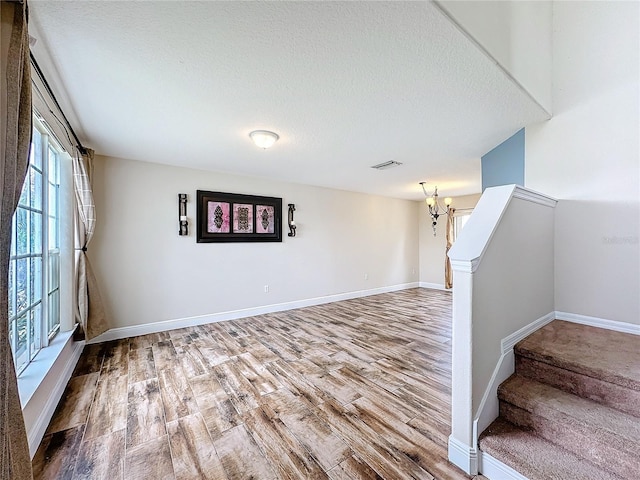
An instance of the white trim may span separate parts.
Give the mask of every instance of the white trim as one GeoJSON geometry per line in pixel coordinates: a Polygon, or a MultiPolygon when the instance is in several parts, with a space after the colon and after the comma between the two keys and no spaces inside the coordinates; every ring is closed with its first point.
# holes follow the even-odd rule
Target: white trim
{"type": "Polygon", "coordinates": [[[454,217],[465,216],[469,215],[473,212],[474,208],[475,207],[465,208],[457,208],[453,207],[454,211],[454,217]]]}
{"type": "Polygon", "coordinates": [[[470,268],[462,262],[471,263],[471,273],[476,270],[492,237],[504,214],[512,198],[515,185],[504,185],[485,189],[463,230],[452,246],[448,253],[453,268],[470,268]]]}
{"type": "Polygon", "coordinates": [[[557,201],[551,197],[514,184],[486,188],[466,225],[464,230],[448,252],[453,270],[469,272],[475,272],[482,260],[488,246],[513,198],[547,207],[555,208],[557,201]]]}
{"type": "Polygon", "coordinates": [[[512,468],[491,456],[488,453],[480,451],[479,453],[480,463],[480,473],[484,476],[491,480],[527,480],[529,479],[512,468]]]}
{"type": "Polygon", "coordinates": [[[78,362],[84,347],[85,342],[74,342],[72,352],[59,375],[55,384],[49,395],[46,403],[35,421],[27,433],[29,447],[31,458],[34,456],[50,422],[59,401],[61,399],[73,371],[78,362]]]}
{"type": "Polygon", "coordinates": [[[459,271],[463,272],[472,273],[476,270],[479,262],[479,257],[469,260],[454,260],[450,259],[451,266],[454,271],[459,271]]]}
{"type": "Polygon", "coordinates": [[[17,381],[21,404],[22,409],[24,410],[43,382],[51,369],[56,363],[69,343],[73,342],[72,338],[76,325],[72,330],[60,332],[54,337],[47,347],[40,350],[35,357],[18,377],[17,381]]]}
{"type": "Polygon", "coordinates": [[[556,312],[550,312],[518,330],[501,340],[501,355],[498,361],[476,412],[473,423],[473,438],[476,445],[479,435],[498,417],[499,411],[499,402],[497,394],[498,387],[514,373],[515,369],[515,361],[514,348],[515,344],[522,340],[540,328],[554,320],[556,312]]]}
{"type": "Polygon", "coordinates": [[[497,392],[499,386],[513,374],[515,370],[515,356],[512,348],[510,351],[503,352],[496,365],[477,410],[476,414],[473,421],[473,435],[474,443],[477,447],[477,442],[480,435],[499,415],[499,401],[497,392]]]}
{"type": "Polygon", "coordinates": [[[412,283],[400,284],[390,286],[318,297],[308,299],[236,310],[162,321],[111,329],[86,343],[91,344],[120,339],[181,328],[236,319],[318,305],[402,290],[421,287],[417,281],[412,283]]]}
{"type": "Polygon", "coordinates": [[[453,290],[445,288],[444,284],[440,284],[424,282],[419,282],[419,287],[421,288],[432,289],[450,292],[453,290]]]}
{"type": "Polygon", "coordinates": [[[610,320],[578,314],[555,311],[555,318],[559,320],[563,320],[594,327],[602,328],[619,332],[637,335],[640,335],[640,325],[610,320]]]}
{"type": "Polygon", "coordinates": [[[448,442],[448,457],[449,461],[460,468],[466,473],[470,475],[476,475],[478,472],[478,459],[477,450],[469,446],[450,435],[448,442]]]}
{"type": "Polygon", "coordinates": [[[516,185],[513,193],[513,197],[552,208],[555,208],[558,202],[559,201],[547,195],[516,185]]]}
{"type": "Polygon", "coordinates": [[[518,330],[501,340],[501,350],[503,354],[513,349],[517,343],[552,321],[556,318],[556,312],[550,312],[518,330]]]}

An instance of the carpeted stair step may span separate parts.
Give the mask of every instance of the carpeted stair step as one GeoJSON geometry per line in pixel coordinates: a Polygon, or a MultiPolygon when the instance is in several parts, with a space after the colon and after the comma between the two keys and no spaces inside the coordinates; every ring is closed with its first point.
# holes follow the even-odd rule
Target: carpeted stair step
{"type": "Polygon", "coordinates": [[[558,320],[554,320],[520,342],[515,347],[517,373],[549,384],[575,394],[631,414],[640,417],[640,336],[572,323],[558,320]]]}
{"type": "Polygon", "coordinates": [[[499,387],[498,394],[500,401],[500,417],[520,427],[531,430],[540,436],[624,478],[635,479],[640,475],[640,418],[619,411],[606,406],[568,393],[548,385],[515,374],[499,387]]]}
{"type": "Polygon", "coordinates": [[[530,480],[620,480],[620,477],[591,463],[529,431],[520,428],[499,417],[484,431],[479,440],[480,449],[519,472],[530,480]]]}
{"type": "Polygon", "coordinates": [[[541,362],[516,354],[515,365],[515,371],[519,375],[543,382],[570,393],[608,406],[640,418],[640,391],[634,390],[568,370],[546,363],[541,362]]]}

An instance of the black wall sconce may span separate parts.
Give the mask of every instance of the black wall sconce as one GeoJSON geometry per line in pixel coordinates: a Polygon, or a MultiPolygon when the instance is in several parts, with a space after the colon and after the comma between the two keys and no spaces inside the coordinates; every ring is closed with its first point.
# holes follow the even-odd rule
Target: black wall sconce
{"type": "Polygon", "coordinates": [[[288,236],[291,237],[295,237],[296,235],[296,225],[294,219],[295,204],[288,204],[288,225],[290,232],[289,230],[288,236]]]}
{"type": "Polygon", "coordinates": [[[187,207],[187,194],[178,194],[179,204],[179,223],[180,227],[179,231],[179,235],[182,236],[188,235],[187,207]]]}

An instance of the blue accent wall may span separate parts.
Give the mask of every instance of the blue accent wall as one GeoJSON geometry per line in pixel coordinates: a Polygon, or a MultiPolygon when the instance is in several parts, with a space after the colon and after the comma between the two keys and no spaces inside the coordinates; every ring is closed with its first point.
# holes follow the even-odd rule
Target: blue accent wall
{"type": "Polygon", "coordinates": [[[523,128],[508,139],[481,157],[482,187],[483,192],[488,187],[511,184],[524,185],[525,137],[525,129],[523,128]]]}

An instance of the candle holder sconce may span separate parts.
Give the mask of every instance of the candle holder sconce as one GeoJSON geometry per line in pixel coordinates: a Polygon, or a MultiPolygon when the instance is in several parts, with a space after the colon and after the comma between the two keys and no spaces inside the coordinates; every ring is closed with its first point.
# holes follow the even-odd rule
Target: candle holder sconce
{"type": "Polygon", "coordinates": [[[291,237],[295,237],[296,235],[296,226],[294,218],[295,204],[288,204],[288,225],[290,232],[289,230],[288,236],[291,237]]]}
{"type": "Polygon", "coordinates": [[[179,204],[179,235],[184,236],[188,235],[187,207],[187,194],[178,194],[179,204]]]}

